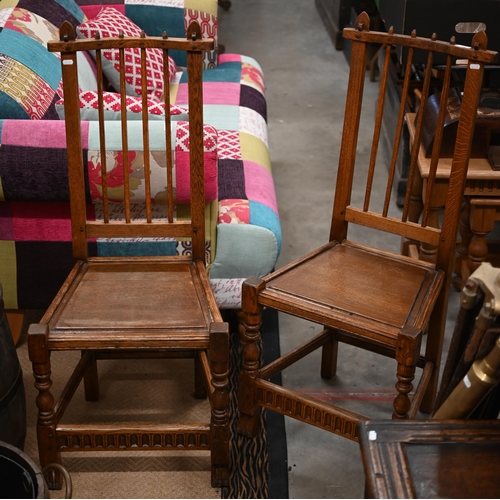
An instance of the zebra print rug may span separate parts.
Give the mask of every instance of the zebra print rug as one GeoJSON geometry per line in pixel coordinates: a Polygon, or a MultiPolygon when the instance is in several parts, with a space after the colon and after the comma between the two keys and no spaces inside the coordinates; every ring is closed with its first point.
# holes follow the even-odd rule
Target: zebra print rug
{"type": "MultiPolygon", "coordinates": [[[[237,433],[237,397],[238,377],[241,364],[241,349],[235,314],[229,313],[224,319],[229,322],[231,331],[230,348],[231,355],[230,360],[229,384],[230,388],[230,483],[228,487],[222,488],[221,494],[222,498],[288,498],[288,484],[286,454],[286,441],[283,416],[272,412],[262,411],[259,432],[255,438],[248,438],[237,433]]],[[[279,356],[279,339],[278,316],[276,311],[265,309],[263,315],[262,333],[264,340],[264,349],[260,352],[265,364],[279,356]]]]}

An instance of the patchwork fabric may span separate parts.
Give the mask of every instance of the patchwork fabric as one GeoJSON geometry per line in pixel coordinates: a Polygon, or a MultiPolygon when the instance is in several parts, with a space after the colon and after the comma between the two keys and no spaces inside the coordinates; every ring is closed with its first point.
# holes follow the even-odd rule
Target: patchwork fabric
{"type": "MultiPolygon", "coordinates": [[[[137,25],[116,9],[109,7],[105,7],[100,12],[97,17],[79,25],[77,31],[79,38],[93,38],[98,34],[103,38],[118,37],[122,32],[124,36],[140,36],[142,31],[137,25]]],[[[146,49],[146,68],[147,80],[146,84],[148,94],[160,100],[164,91],[163,70],[164,72],[163,53],[160,49],[146,49]]],[[[142,95],[141,62],[141,49],[125,49],[125,76],[127,95],[142,95]]],[[[103,72],[115,89],[120,89],[120,66],[118,49],[108,49],[102,51],[103,59],[103,72]]],[[[168,65],[170,80],[175,75],[176,67],[175,63],[172,59],[168,65]]]]}
{"type": "MultiPolygon", "coordinates": [[[[219,179],[219,203],[217,219],[217,248],[215,259],[210,268],[210,279],[220,307],[239,307],[241,279],[250,276],[263,276],[272,271],[278,258],[281,246],[281,229],[269,155],[267,128],[267,114],[263,73],[257,62],[249,57],[233,54],[224,54],[219,57],[219,67],[203,71],[204,121],[218,129],[219,179]]],[[[183,72],[175,81],[170,93],[171,102],[182,107],[187,101],[187,77],[183,72]]]]}
{"type": "MultiPolygon", "coordinates": [[[[204,120],[218,129],[219,183],[219,205],[218,224],[254,224],[272,231],[276,239],[278,252],[281,244],[281,233],[276,199],[269,155],[266,116],[265,85],[262,71],[258,63],[251,58],[234,54],[222,54],[219,59],[219,67],[203,72],[204,120]]],[[[187,101],[187,76],[183,72],[177,85],[171,90],[171,101],[179,106],[185,105],[187,101]]]]}
{"type": "MultiPolygon", "coordinates": [[[[125,14],[139,26],[147,26],[147,33],[151,36],[160,36],[166,31],[169,36],[182,38],[186,36],[187,28],[192,21],[196,21],[200,26],[203,38],[214,38],[215,50],[204,53],[204,67],[207,69],[216,67],[218,63],[217,51],[218,29],[218,21],[217,17],[218,7],[217,0],[125,0],[125,14]]],[[[171,51],[171,55],[178,66],[187,67],[186,52],[177,51],[171,51]]]]}
{"type": "MultiPolygon", "coordinates": [[[[91,121],[98,120],[98,93],[95,91],[81,91],[79,95],[80,111],[80,116],[82,120],[87,120],[91,121]]],[[[122,107],[120,94],[111,92],[103,92],[104,120],[121,120],[121,109],[122,107]]],[[[134,96],[125,96],[127,120],[141,120],[143,105],[142,97],[134,96]]],[[[165,112],[165,103],[152,99],[147,99],[147,110],[150,120],[164,120],[165,112]]],[[[174,105],[170,105],[170,115],[175,116],[179,119],[187,120],[188,110],[174,105]]],[[[61,99],[56,102],[55,106],[60,119],[64,119],[64,99],[61,99]]]]}
{"type": "MultiPolygon", "coordinates": [[[[48,20],[40,15],[20,7],[10,7],[0,11],[0,118],[56,119],[54,101],[58,99],[61,92],[61,68],[58,54],[47,52],[47,43],[51,40],[58,39],[58,28],[48,20]]],[[[85,88],[97,86],[94,69],[85,56],[81,55],[78,62],[79,78],[85,88]]],[[[46,3],[49,10],[37,9],[54,19],[50,1],[46,3]]],[[[60,7],[56,7],[56,13],[60,11],[60,7]]]]}
{"type": "Polygon", "coordinates": [[[81,9],[74,0],[9,0],[9,7],[15,7],[29,11],[45,19],[53,25],[59,28],[64,21],[69,21],[75,27],[84,20],[85,16],[81,9]]]}

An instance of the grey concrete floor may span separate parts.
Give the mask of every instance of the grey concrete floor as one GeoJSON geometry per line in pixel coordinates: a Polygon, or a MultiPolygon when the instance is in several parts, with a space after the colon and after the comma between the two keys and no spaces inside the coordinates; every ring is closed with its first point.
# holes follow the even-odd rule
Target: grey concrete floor
{"type": "MultiPolygon", "coordinates": [[[[312,0],[233,0],[229,12],[220,11],[220,40],[227,50],[256,58],[264,71],[267,93],[270,152],[283,233],[283,245],[278,267],[298,258],[327,241],[332,206],[349,68],[343,53],[334,48],[312,0]]],[[[294,420],[286,418],[289,474],[289,498],[362,498],[364,493],[364,474],[358,444],[294,420]]],[[[395,362],[370,354],[348,346],[340,346],[338,375],[331,381],[324,381],[319,376],[318,366],[319,352],[314,353],[283,373],[283,384],[375,418],[390,418],[395,379],[395,362]]],[[[312,334],[319,327],[281,314],[280,319],[280,345],[283,353],[298,343],[303,334],[312,334]]],[[[367,90],[373,94],[373,100],[368,99],[366,118],[362,123],[359,151],[363,155],[363,134],[370,131],[378,83],[366,82],[367,90]]],[[[362,230],[355,236],[393,250],[399,250],[399,240],[388,236],[381,238],[362,230]]],[[[458,305],[459,293],[451,292],[448,332],[452,331],[458,305]]],[[[395,204],[390,210],[398,210],[395,204]]]]}

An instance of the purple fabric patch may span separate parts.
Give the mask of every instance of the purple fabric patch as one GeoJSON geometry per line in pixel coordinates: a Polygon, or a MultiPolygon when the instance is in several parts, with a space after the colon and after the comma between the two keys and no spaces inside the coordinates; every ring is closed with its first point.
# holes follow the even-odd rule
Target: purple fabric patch
{"type": "Polygon", "coordinates": [[[10,201],[67,201],[69,197],[69,189],[67,167],[67,156],[66,149],[13,146],[3,144],[0,154],[0,175],[3,187],[5,200],[10,201]]]}
{"type": "Polygon", "coordinates": [[[46,112],[41,119],[44,120],[59,120],[59,116],[55,108],[55,104],[60,98],[60,96],[56,93],[53,99],[46,112]]]}
{"type": "Polygon", "coordinates": [[[267,107],[265,98],[259,91],[252,87],[247,85],[241,85],[240,100],[240,106],[247,107],[254,110],[262,116],[267,123],[267,107]]]}
{"type": "Polygon", "coordinates": [[[54,0],[19,0],[16,8],[22,8],[32,12],[40,16],[59,28],[64,21],[67,20],[75,27],[79,24],[78,20],[67,10],[61,5],[54,0]]]}
{"type": "Polygon", "coordinates": [[[219,200],[228,199],[247,199],[245,188],[245,178],[243,161],[241,160],[223,159],[225,160],[219,160],[219,200]]]}

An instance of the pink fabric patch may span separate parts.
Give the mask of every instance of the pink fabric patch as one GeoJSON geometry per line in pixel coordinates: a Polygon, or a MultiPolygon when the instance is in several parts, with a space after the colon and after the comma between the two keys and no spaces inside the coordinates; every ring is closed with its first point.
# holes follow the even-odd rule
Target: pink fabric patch
{"type": "Polygon", "coordinates": [[[268,207],[278,214],[278,210],[273,179],[271,174],[267,169],[256,163],[244,160],[243,165],[244,165],[245,185],[245,191],[249,200],[259,202],[268,207]]]}
{"type": "MultiPolygon", "coordinates": [[[[72,241],[71,228],[70,207],[69,203],[61,202],[46,202],[42,203],[34,202],[11,202],[12,209],[14,240],[19,241],[72,241]]],[[[92,204],[87,204],[87,220],[95,220],[95,210],[92,204]]]]}
{"type": "MultiPolygon", "coordinates": [[[[176,150],[175,154],[176,170],[176,199],[178,203],[187,203],[190,199],[190,173],[189,164],[190,152],[176,150]]],[[[217,199],[218,194],[217,175],[217,156],[216,152],[204,152],[204,159],[205,181],[205,201],[208,203],[217,199]]]]}
{"type": "MultiPolygon", "coordinates": [[[[2,140],[3,144],[22,146],[46,148],[66,148],[65,122],[57,120],[47,120],[43,122],[43,126],[40,126],[40,122],[29,120],[5,120],[2,129],[2,140]]],[[[81,123],[82,131],[82,148],[88,149],[88,135],[89,123],[85,121],[81,123]]]]}
{"type": "Polygon", "coordinates": [[[225,53],[220,55],[218,60],[220,64],[228,62],[241,62],[241,55],[239,54],[229,53],[225,53]]]}
{"type": "Polygon", "coordinates": [[[13,202],[12,206],[14,233],[14,239],[17,241],[72,241],[71,230],[70,208],[69,203],[61,202],[57,203],[13,202]]]}
{"type": "Polygon", "coordinates": [[[97,16],[97,15],[103,7],[110,7],[114,8],[123,14],[125,14],[125,4],[108,4],[106,5],[98,4],[96,5],[90,5],[80,6],[81,10],[84,12],[88,19],[92,19],[97,16]]]}
{"type": "MultiPolygon", "coordinates": [[[[220,82],[205,82],[203,85],[203,100],[204,104],[221,104],[238,106],[240,103],[240,83],[220,82]]],[[[188,83],[179,84],[176,100],[176,105],[182,105],[188,102],[188,83]]]]}
{"type": "MultiPolygon", "coordinates": [[[[177,202],[182,203],[189,202],[190,198],[190,168],[189,170],[190,148],[189,123],[185,121],[177,121],[175,144],[176,193],[177,202]]],[[[218,196],[217,150],[217,132],[215,128],[208,125],[203,125],[204,137],[204,161],[205,183],[205,201],[208,202],[214,201],[218,196]]]]}

